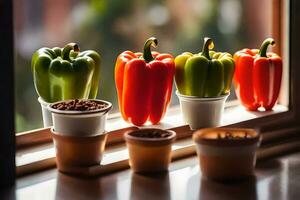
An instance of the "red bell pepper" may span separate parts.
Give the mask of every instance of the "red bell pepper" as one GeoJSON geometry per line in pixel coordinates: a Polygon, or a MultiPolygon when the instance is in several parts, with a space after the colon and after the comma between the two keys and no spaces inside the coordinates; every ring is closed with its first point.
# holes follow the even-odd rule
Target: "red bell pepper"
{"type": "Polygon", "coordinates": [[[125,51],[118,56],[115,67],[115,79],[118,97],[119,106],[123,119],[134,124],[134,125],[141,126],[148,120],[153,124],[159,123],[165,113],[171,97],[173,77],[175,72],[175,66],[173,57],[169,54],[161,54],[157,52],[151,52],[151,46],[156,47],[158,43],[156,38],[152,37],[145,42],[143,55],[141,52],[135,53],[129,51],[125,51]]]}
{"type": "Polygon", "coordinates": [[[267,53],[267,49],[269,45],[274,45],[275,41],[271,38],[267,38],[261,45],[260,50],[256,49],[244,49],[235,53],[234,58],[236,66],[236,69],[234,77],[234,81],[236,92],[238,97],[246,108],[253,111],[258,110],[259,107],[263,107],[266,110],[271,110],[275,104],[277,100],[279,93],[281,84],[282,70],[282,59],[276,54],[271,52],[267,53]]]}

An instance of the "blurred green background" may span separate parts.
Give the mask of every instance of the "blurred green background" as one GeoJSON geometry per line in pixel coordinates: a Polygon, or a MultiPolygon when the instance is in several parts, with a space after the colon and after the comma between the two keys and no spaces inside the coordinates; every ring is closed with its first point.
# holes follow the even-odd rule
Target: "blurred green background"
{"type": "MultiPolygon", "coordinates": [[[[270,36],[271,30],[271,11],[272,4],[271,0],[260,1],[256,0],[124,0],[14,0],[15,51],[15,81],[16,131],[19,132],[42,127],[41,109],[37,99],[37,95],[34,88],[30,65],[33,52],[41,47],[52,47],[56,46],[63,47],[66,43],[75,42],[80,45],[81,50],[93,49],[99,52],[103,59],[101,67],[101,78],[98,97],[112,102],[114,106],[113,112],[118,112],[117,98],[114,83],[114,66],[116,58],[124,50],[141,51],[145,40],[151,36],[157,37],[159,42],[157,51],[170,53],[175,56],[186,50],[195,53],[201,51],[203,37],[207,36],[213,38],[215,43],[215,50],[233,52],[245,47],[258,47],[263,39],[270,36]]],[[[172,105],[179,103],[177,97],[172,96],[172,105]]],[[[236,98],[232,91],[231,99],[236,98]]]]}

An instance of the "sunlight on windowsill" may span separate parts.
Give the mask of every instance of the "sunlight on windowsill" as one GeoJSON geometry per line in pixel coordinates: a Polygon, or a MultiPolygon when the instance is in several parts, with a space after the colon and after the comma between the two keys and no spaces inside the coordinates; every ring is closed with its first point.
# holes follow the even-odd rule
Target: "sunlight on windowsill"
{"type": "MultiPolygon", "coordinates": [[[[287,107],[280,105],[276,105],[272,111],[264,112],[254,112],[246,111],[244,107],[238,105],[236,106],[232,106],[225,108],[223,117],[222,126],[233,124],[261,117],[284,112],[288,111],[287,107]]],[[[55,157],[55,151],[52,143],[36,148],[23,150],[16,153],[16,165],[17,167],[26,165],[43,160],[50,159],[55,157]]],[[[185,125],[183,122],[182,117],[179,106],[178,106],[169,110],[169,111],[163,120],[159,125],[147,125],[144,127],[151,127],[167,129],[183,126],[185,125]]],[[[102,165],[106,165],[128,159],[128,153],[126,148],[124,144],[120,144],[106,149],[104,156],[102,160],[102,165]]],[[[123,128],[130,127],[130,125],[122,120],[119,116],[108,120],[107,131],[111,131],[123,128]]],[[[176,141],[172,148],[173,151],[179,150],[185,148],[193,146],[192,138],[187,138],[176,141]]]]}

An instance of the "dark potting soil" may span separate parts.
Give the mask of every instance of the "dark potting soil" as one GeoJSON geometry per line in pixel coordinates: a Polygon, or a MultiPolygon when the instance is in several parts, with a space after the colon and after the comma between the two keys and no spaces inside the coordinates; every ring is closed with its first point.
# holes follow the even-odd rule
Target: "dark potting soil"
{"type": "Polygon", "coordinates": [[[230,132],[226,132],[225,135],[219,134],[218,135],[218,139],[232,140],[236,140],[243,139],[251,138],[251,136],[249,134],[245,133],[244,136],[234,135],[234,134],[230,132]]]}
{"type": "Polygon", "coordinates": [[[105,108],[108,106],[106,103],[99,102],[91,100],[85,100],[73,99],[75,100],[71,100],[63,102],[62,102],[52,105],[52,108],[59,110],[80,111],[86,111],[97,110],[105,108]]]}
{"type": "Polygon", "coordinates": [[[172,133],[162,131],[158,131],[154,130],[153,131],[149,130],[150,131],[142,131],[134,132],[130,133],[130,135],[135,137],[150,138],[166,138],[172,135],[170,134],[172,133]]]}

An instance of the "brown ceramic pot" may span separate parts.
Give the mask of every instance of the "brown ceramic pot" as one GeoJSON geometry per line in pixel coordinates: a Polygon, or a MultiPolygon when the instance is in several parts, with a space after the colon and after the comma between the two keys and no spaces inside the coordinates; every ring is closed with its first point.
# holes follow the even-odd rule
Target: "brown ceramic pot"
{"type": "Polygon", "coordinates": [[[207,129],[202,129],[195,132],[193,136],[194,141],[196,144],[197,153],[199,158],[202,175],[206,176],[206,177],[220,180],[233,179],[238,179],[248,177],[254,175],[254,169],[256,161],[256,150],[258,146],[260,140],[260,136],[255,130],[251,129],[227,128],[209,128],[207,129]]]}
{"type": "Polygon", "coordinates": [[[129,159],[130,157],[129,163],[131,168],[134,172],[143,173],[148,173],[160,171],[167,171],[169,164],[171,160],[171,150],[172,144],[176,137],[176,133],[174,131],[158,129],[141,129],[136,131],[125,133],[124,137],[126,141],[129,153],[129,159]],[[154,132],[160,134],[168,134],[163,137],[142,137],[139,135],[143,135],[146,133],[152,133],[154,132]]]}
{"type": "Polygon", "coordinates": [[[62,172],[69,173],[73,172],[72,168],[77,167],[85,167],[95,165],[99,165],[101,161],[104,152],[107,134],[102,134],[94,136],[85,137],[71,136],[65,136],[56,132],[52,130],[52,136],[56,152],[56,161],[58,170],[62,172]]]}

